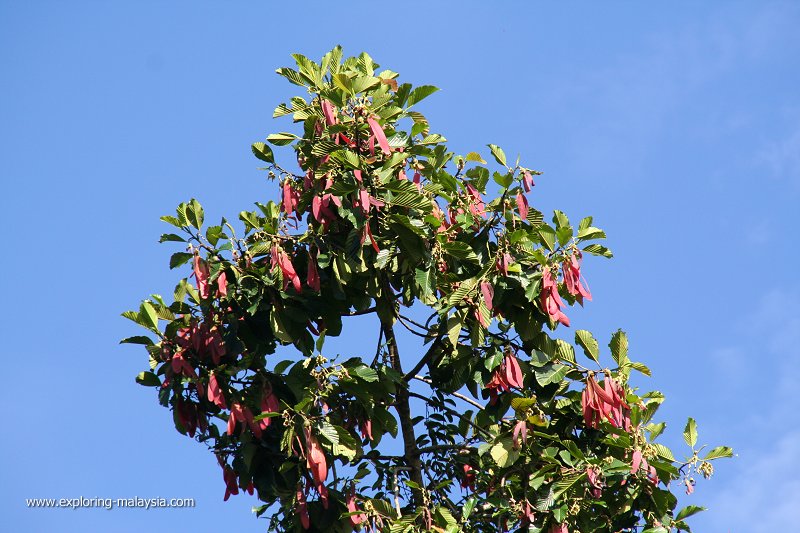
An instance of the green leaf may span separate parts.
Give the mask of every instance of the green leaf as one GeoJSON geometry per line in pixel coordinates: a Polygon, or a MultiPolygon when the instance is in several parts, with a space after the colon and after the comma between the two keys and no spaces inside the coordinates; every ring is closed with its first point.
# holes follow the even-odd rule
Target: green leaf
{"type": "Polygon", "coordinates": [[[260,223],[257,214],[254,212],[242,211],[239,215],[239,219],[243,221],[247,229],[255,229],[260,228],[260,223]]]}
{"type": "Polygon", "coordinates": [[[553,221],[557,229],[565,228],[570,226],[568,217],[562,211],[558,210],[554,210],[553,221]]]}
{"type": "Polygon", "coordinates": [[[593,255],[601,256],[609,258],[613,257],[613,253],[607,248],[603,246],[596,244],[592,244],[583,248],[583,251],[593,255]]]}
{"type": "Polygon", "coordinates": [[[720,458],[726,458],[733,457],[733,452],[732,448],[725,446],[720,446],[712,449],[702,460],[710,460],[720,458]]]}
{"type": "Polygon", "coordinates": [[[575,334],[575,342],[583,348],[585,355],[599,364],[599,344],[590,332],[586,330],[577,330],[575,334]]]}
{"type": "Polygon", "coordinates": [[[185,226],[179,219],[173,216],[167,215],[163,216],[161,216],[160,219],[161,220],[179,228],[181,228],[185,226]]]}
{"type": "Polygon", "coordinates": [[[283,360],[276,364],[272,372],[275,374],[280,375],[284,373],[286,369],[293,365],[295,361],[287,360],[283,360]]]}
{"type": "Polygon", "coordinates": [[[259,421],[264,419],[283,416],[282,413],[278,412],[263,412],[253,417],[254,422],[255,421],[259,421]]]}
{"type": "Polygon", "coordinates": [[[556,363],[557,364],[548,365],[535,371],[535,376],[537,381],[540,385],[545,386],[549,384],[558,383],[563,379],[570,370],[569,366],[556,363]]]}
{"type": "Polygon", "coordinates": [[[393,214],[390,218],[392,224],[398,224],[414,233],[419,237],[426,238],[426,234],[423,223],[420,221],[409,217],[405,215],[393,214]]]}
{"type": "Polygon", "coordinates": [[[223,230],[221,226],[209,226],[206,231],[206,237],[209,242],[212,246],[216,246],[220,238],[223,238],[224,236],[223,230]]]}
{"type": "Polygon", "coordinates": [[[598,228],[594,227],[589,227],[585,228],[581,228],[576,238],[580,241],[587,240],[601,239],[605,239],[606,235],[604,231],[598,228]]]}
{"type": "Polygon", "coordinates": [[[350,375],[354,375],[364,381],[369,382],[374,382],[378,381],[379,377],[377,371],[365,365],[361,365],[349,370],[350,375]]]}
{"type": "Polygon", "coordinates": [[[360,160],[358,156],[353,152],[349,150],[345,149],[341,149],[331,153],[331,158],[336,160],[347,165],[352,169],[356,169],[360,168],[360,160]]]}
{"type": "Polygon", "coordinates": [[[317,157],[328,155],[334,152],[341,151],[339,145],[330,140],[324,139],[314,141],[311,152],[315,156],[319,156],[317,157]]]}
{"type": "Polygon", "coordinates": [[[202,207],[196,199],[192,199],[187,206],[186,214],[189,222],[192,226],[199,230],[202,227],[204,219],[204,212],[202,207]]]}
{"type": "Polygon", "coordinates": [[[177,252],[171,255],[169,265],[170,269],[176,268],[186,263],[192,259],[193,254],[186,252],[177,252]]]}
{"type": "Polygon", "coordinates": [[[502,188],[508,188],[513,181],[513,174],[510,172],[503,174],[495,171],[492,177],[495,182],[502,188]]]}
{"type": "Polygon", "coordinates": [[[445,522],[448,528],[453,527],[457,527],[458,522],[456,520],[452,515],[449,510],[441,506],[436,508],[435,513],[437,517],[445,522]]]}
{"type": "Polygon", "coordinates": [[[301,86],[305,87],[308,85],[308,81],[296,71],[290,68],[286,67],[281,67],[283,68],[276,69],[276,73],[284,77],[292,83],[301,86]]]}
{"type": "Polygon", "coordinates": [[[558,497],[569,490],[585,477],[585,471],[584,473],[576,474],[562,479],[555,483],[553,487],[553,491],[554,499],[558,499],[558,497]]]}
{"type": "Polygon", "coordinates": [[[352,88],[352,81],[350,76],[346,74],[342,73],[337,73],[332,76],[332,80],[334,84],[334,86],[338,88],[352,96],[354,95],[352,88]]]}
{"type": "Polygon", "coordinates": [[[293,337],[289,334],[284,325],[281,317],[278,312],[274,311],[269,313],[270,323],[273,332],[277,338],[285,343],[290,344],[294,341],[293,337]]]}
{"type": "Polygon", "coordinates": [[[424,85],[416,88],[412,90],[408,97],[406,104],[407,108],[411,107],[425,98],[438,91],[439,91],[439,88],[429,85],[424,85]]]}
{"type": "Polygon", "coordinates": [[[426,213],[432,211],[432,205],[430,199],[415,192],[413,193],[405,193],[397,195],[391,200],[390,204],[417,210],[426,213]]]}
{"type": "Polygon", "coordinates": [[[555,339],[556,353],[557,357],[561,360],[574,363],[576,361],[574,349],[572,345],[565,341],[561,339],[555,339]]]}
{"type": "Polygon", "coordinates": [[[480,260],[470,245],[461,241],[453,241],[449,242],[441,243],[441,246],[445,253],[458,259],[468,261],[475,264],[479,264],[480,260]]]}
{"type": "Polygon", "coordinates": [[[560,245],[565,246],[569,241],[573,235],[571,226],[564,226],[557,229],[556,232],[557,239],[560,245]]]}
{"type": "Polygon", "coordinates": [[[139,320],[139,316],[137,312],[135,311],[129,311],[131,310],[121,313],[121,317],[122,316],[138,324],[140,324],[139,320]]]}
{"type": "Polygon", "coordinates": [[[252,144],[251,148],[254,155],[259,159],[268,163],[274,163],[274,155],[272,150],[269,146],[262,142],[257,142],[252,144]]]}
{"type": "Polygon", "coordinates": [[[162,234],[159,239],[159,243],[168,242],[187,242],[184,238],[180,236],[175,234],[170,233],[168,234],[162,234]]]}
{"type": "Polygon", "coordinates": [[[484,366],[487,370],[492,371],[500,365],[504,358],[503,352],[499,350],[493,350],[484,361],[484,366]]]}
{"type": "Polygon", "coordinates": [[[634,369],[647,376],[650,377],[652,376],[652,372],[647,366],[642,363],[638,362],[630,362],[623,366],[634,369]]]}
{"type": "Polygon", "coordinates": [[[460,313],[456,313],[448,317],[446,325],[447,327],[448,337],[453,347],[457,347],[460,333],[463,326],[463,318],[460,313]]]}
{"type": "Polygon", "coordinates": [[[338,434],[335,427],[327,420],[322,420],[321,424],[319,427],[319,435],[328,441],[330,444],[335,445],[339,443],[339,439],[338,434]]]}
{"type": "Polygon", "coordinates": [[[415,269],[415,281],[424,302],[426,298],[432,298],[434,295],[436,275],[433,269],[415,269]]]}
{"type": "Polygon", "coordinates": [[[527,220],[532,226],[538,226],[542,224],[544,219],[542,212],[541,212],[534,208],[529,208],[527,220]]]}
{"type": "Polygon", "coordinates": [[[383,248],[378,254],[375,261],[375,266],[379,269],[385,269],[389,261],[392,257],[393,253],[393,248],[383,248]]]}
{"type": "Polygon", "coordinates": [[[574,441],[570,440],[564,440],[563,443],[572,456],[580,460],[585,461],[586,459],[583,453],[578,447],[574,441]]]}
{"type": "Polygon", "coordinates": [[[478,282],[476,278],[471,278],[461,283],[461,285],[448,297],[448,307],[453,307],[458,305],[469,294],[474,290],[478,282]]]}
{"type": "Polygon", "coordinates": [[[618,366],[622,366],[629,362],[628,355],[628,340],[625,332],[619,329],[612,336],[609,346],[611,351],[612,357],[618,366]]]}
{"type": "Polygon", "coordinates": [[[181,226],[188,226],[189,222],[186,214],[187,204],[185,203],[180,203],[176,209],[176,212],[181,226]]]}
{"type": "Polygon", "coordinates": [[[273,113],[273,118],[278,118],[292,113],[294,111],[288,107],[285,103],[280,103],[275,109],[273,113]]]}
{"type": "Polygon", "coordinates": [[[418,145],[424,145],[441,143],[446,142],[446,138],[441,135],[437,134],[429,134],[431,135],[426,135],[423,139],[417,142],[418,145]]]}
{"type": "Polygon", "coordinates": [[[511,407],[519,414],[523,414],[529,409],[533,407],[537,404],[536,398],[517,397],[512,399],[511,403],[511,407]]]}
{"type": "Polygon", "coordinates": [[[295,135],[287,132],[281,132],[279,133],[271,134],[267,137],[267,141],[277,146],[281,146],[290,144],[294,140],[299,138],[295,135]]]}
{"type": "Polygon", "coordinates": [[[696,444],[698,436],[697,429],[696,421],[692,418],[688,418],[683,434],[684,439],[688,446],[693,448],[696,444]]]}
{"type": "Polygon", "coordinates": [[[675,458],[674,455],[670,449],[662,444],[658,443],[651,444],[656,451],[659,456],[671,462],[675,462],[675,458]]]}
{"type": "Polygon", "coordinates": [[[536,227],[536,232],[539,236],[543,245],[550,251],[555,251],[555,244],[556,234],[555,230],[548,225],[543,224],[536,227]]]}
{"type": "Polygon", "coordinates": [[[471,162],[477,162],[485,165],[487,163],[478,152],[469,152],[466,156],[466,161],[471,162]]]}
{"type": "Polygon", "coordinates": [[[475,167],[470,169],[466,173],[467,177],[473,180],[474,187],[480,191],[484,191],[488,182],[489,178],[489,170],[484,167],[475,167]]]}
{"type": "Polygon", "coordinates": [[[490,449],[490,454],[494,461],[502,468],[512,465],[520,456],[520,452],[514,449],[512,441],[509,439],[503,439],[490,449]]]}
{"type": "Polygon", "coordinates": [[[151,303],[147,301],[141,303],[139,314],[140,324],[156,331],[158,327],[158,317],[155,309],[151,303]]]}
{"type": "Polygon", "coordinates": [[[155,343],[147,336],[132,336],[121,340],[120,344],[128,343],[126,344],[137,344],[151,346],[155,343]]]}
{"type": "Polygon", "coordinates": [[[475,506],[477,502],[477,498],[471,496],[466,502],[463,508],[462,513],[462,521],[466,523],[475,506]]]}
{"type": "Polygon", "coordinates": [[[138,384],[145,386],[153,387],[157,387],[161,385],[160,379],[152,372],[147,371],[143,371],[138,374],[135,379],[138,384]]]}
{"type": "Polygon", "coordinates": [[[493,156],[498,163],[503,166],[507,166],[507,161],[506,156],[503,150],[499,146],[492,144],[487,144],[493,156]]]}
{"type": "Polygon", "coordinates": [[[353,94],[361,93],[376,85],[380,84],[380,79],[376,77],[372,76],[359,76],[352,80],[351,90],[353,94]]]}
{"type": "Polygon", "coordinates": [[[337,433],[338,443],[332,446],[332,450],[335,455],[343,457],[350,462],[354,461],[358,457],[363,453],[360,445],[347,430],[337,425],[334,427],[337,433]]]}
{"type": "Polygon", "coordinates": [[[666,427],[666,423],[663,422],[656,424],[651,423],[645,426],[645,428],[650,434],[650,441],[654,441],[656,438],[662,434],[666,427]]]}
{"type": "Polygon", "coordinates": [[[682,520],[685,518],[689,517],[698,513],[706,510],[706,508],[700,506],[690,505],[680,510],[676,516],[676,520],[682,520]]]}

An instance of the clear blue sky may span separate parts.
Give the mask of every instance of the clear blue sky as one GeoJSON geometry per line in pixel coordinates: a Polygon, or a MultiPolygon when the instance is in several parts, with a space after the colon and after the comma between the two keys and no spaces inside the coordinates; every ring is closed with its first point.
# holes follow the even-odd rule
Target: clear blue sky
{"type": "Polygon", "coordinates": [[[739,459],[718,464],[718,473],[685,501],[713,509],[692,522],[698,532],[794,531],[800,502],[800,417],[797,410],[800,331],[797,218],[800,183],[800,4],[788,1],[642,3],[434,2],[308,4],[288,9],[289,2],[0,2],[0,215],[9,247],[2,271],[2,383],[0,401],[8,414],[0,442],[0,529],[11,531],[263,531],[267,525],[248,513],[256,499],[241,495],[224,504],[221,471],[205,448],[174,432],[168,411],[158,406],[152,390],[135,385],[132,378],[147,365],[143,349],[116,344],[137,329],[118,315],[152,292],[170,293],[178,274],[166,269],[171,247],[155,243],[164,228],[157,218],[193,195],[201,200],[212,218],[235,215],[254,201],[275,197],[248,145],[287,125],[271,119],[273,107],[295,93],[273,70],[289,64],[292,51],[318,57],[338,42],[352,55],[364,50],[414,84],[435,84],[443,90],[422,105],[432,124],[461,153],[495,142],[543,172],[531,199],[539,210],[561,208],[574,218],[589,214],[607,231],[615,260],[587,259],[584,269],[595,298],[583,312],[573,311],[573,323],[605,340],[618,326],[629,332],[632,356],[649,363],[656,377],[640,384],[666,392],[667,440],[678,447],[686,415],[697,417],[703,442],[734,445],[739,459]],[[26,510],[23,497],[194,497],[195,510],[26,510]]]}

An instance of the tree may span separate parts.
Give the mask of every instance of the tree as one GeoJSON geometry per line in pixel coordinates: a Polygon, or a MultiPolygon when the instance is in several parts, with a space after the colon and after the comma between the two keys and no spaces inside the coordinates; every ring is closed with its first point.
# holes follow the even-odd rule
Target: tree
{"type": "Polygon", "coordinates": [[[676,513],[676,498],[669,487],[692,492],[695,475],[711,476],[711,460],[732,455],[730,447],[698,448],[696,423],[690,418],[683,435],[692,452],[682,461],[656,439],[666,426],[652,420],[664,397],[659,391],[640,394],[628,384],[632,370],[650,376],[648,367],[629,358],[627,337],[621,329],[612,335],[605,354],[590,331],[575,330],[575,346],[553,335],[570,327],[568,307],[592,298],[582,273],[583,254],[611,258],[611,251],[596,242],[606,236],[587,216],[574,227],[563,212],[555,211],[550,225],[526,198],[539,172],[508,159],[501,147],[488,145],[493,170],[478,152],[455,156],[416,107],[437,88],[398,83],[398,73],[382,70],[366,53],[344,60],[338,46],[317,63],[295,54],[297,69],[281,68],[276,72],[308,92],[276,107],[274,117],[290,115],[302,130],[268,135],[268,144],[293,148],[300,172],[287,170],[267,143],[255,143],[251,148],[280,187],[280,198],[239,214],[239,230],[226,219],[209,227],[197,199],[179,205],[175,216],[161,217],[180,231],[162,235],[161,241],[184,243],[187,248],[171,255],[171,269],[190,264],[194,281],[180,279],[171,304],[155,294],[126,315],[151,333],[122,341],[146,345],[151,367],[137,376],[138,383],[157,388],[159,402],[172,410],[176,430],[207,445],[221,464],[226,499],[244,490],[264,502],[257,514],[269,516],[271,531],[497,531],[592,532],[690,530],[683,519],[703,509],[692,505],[676,513]],[[332,357],[323,350],[326,337],[341,335],[349,316],[375,315],[377,352],[332,357]],[[412,333],[420,343],[398,342],[398,328],[412,333]]]}

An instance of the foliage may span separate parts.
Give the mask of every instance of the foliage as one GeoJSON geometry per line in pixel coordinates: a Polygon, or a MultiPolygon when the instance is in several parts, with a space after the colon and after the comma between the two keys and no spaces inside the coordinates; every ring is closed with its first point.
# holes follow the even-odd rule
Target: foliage
{"type": "Polygon", "coordinates": [[[653,418],[664,397],[659,391],[640,394],[629,385],[630,372],[651,373],[645,365],[629,358],[625,332],[613,333],[606,351],[588,330],[576,330],[574,346],[551,333],[570,325],[567,306],[592,300],[581,270],[583,254],[611,257],[611,251],[596,242],[606,237],[588,216],[574,226],[560,210],[549,221],[527,202],[537,171],[510,160],[499,146],[489,145],[487,154],[454,155],[417,107],[436,87],[399,84],[397,72],[379,69],[367,53],[344,60],[338,46],[317,63],[295,54],[297,69],[281,68],[277,73],[308,91],[275,108],[274,117],[289,115],[301,130],[272,134],[251,148],[280,187],[280,198],[239,214],[243,232],[224,219],[217,225],[206,225],[202,206],[195,200],[180,204],[175,215],[161,218],[178,230],[160,239],[187,245],[169,259],[171,269],[190,264],[195,280],[181,279],[170,304],[156,294],[125,315],[150,332],[122,341],[146,345],[151,366],[136,381],[156,388],[160,403],[172,410],[176,430],[208,445],[222,467],[226,498],[243,490],[265,502],[258,510],[277,531],[504,531],[690,531],[684,519],[703,508],[691,506],[677,512],[672,486],[692,491],[694,473],[711,476],[711,460],[733,455],[725,446],[706,452],[697,446],[696,423],[690,419],[684,435],[692,453],[683,461],[656,440],[666,426],[653,418]],[[347,316],[375,315],[378,354],[323,357],[325,337],[341,335],[347,316]],[[292,147],[302,173],[291,172],[278,162],[270,145],[292,147]],[[396,328],[413,332],[421,341],[401,358],[396,328]],[[290,345],[298,356],[279,358],[290,345]]]}

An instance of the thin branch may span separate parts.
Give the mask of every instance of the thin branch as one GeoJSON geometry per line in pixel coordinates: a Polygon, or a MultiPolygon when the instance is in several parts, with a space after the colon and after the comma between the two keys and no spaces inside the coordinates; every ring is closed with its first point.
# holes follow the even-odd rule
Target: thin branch
{"type": "MultiPolygon", "coordinates": [[[[491,437],[490,433],[476,424],[466,416],[446,404],[438,404],[433,407],[440,407],[447,410],[451,414],[456,416],[471,426],[478,432],[485,434],[487,436],[491,437]]],[[[431,398],[414,392],[409,392],[409,395],[424,401],[430,405],[431,403],[431,398]]]]}
{"type": "Polygon", "coordinates": [[[381,353],[381,349],[383,345],[382,340],[383,342],[383,326],[381,325],[379,329],[379,337],[377,342],[376,353],[374,358],[370,366],[373,367],[377,364],[379,357],[381,353]]]}
{"type": "Polygon", "coordinates": [[[465,449],[470,447],[470,445],[466,443],[462,443],[458,444],[446,444],[434,445],[421,448],[416,451],[417,455],[420,455],[433,452],[445,450],[456,450],[465,449]]]}
{"type": "Polygon", "coordinates": [[[424,325],[404,315],[398,313],[397,317],[407,321],[412,324],[420,328],[429,332],[434,328],[427,326],[429,325],[424,325]]]}
{"type": "Polygon", "coordinates": [[[374,306],[367,309],[360,311],[354,311],[354,312],[343,315],[344,316],[357,316],[364,315],[372,313],[376,311],[376,306],[374,306]]]}
{"type": "Polygon", "coordinates": [[[406,323],[401,315],[397,314],[398,315],[394,315],[398,318],[399,323],[408,331],[414,335],[425,339],[429,338],[429,334],[421,333],[414,330],[406,323]]]}
{"type": "MultiPolygon", "coordinates": [[[[466,396],[456,392],[449,393],[449,394],[466,402],[482,410],[484,409],[484,406],[480,404],[476,401],[466,396]]],[[[427,384],[433,386],[432,381],[416,374],[413,378],[426,383],[427,384]]]]}

